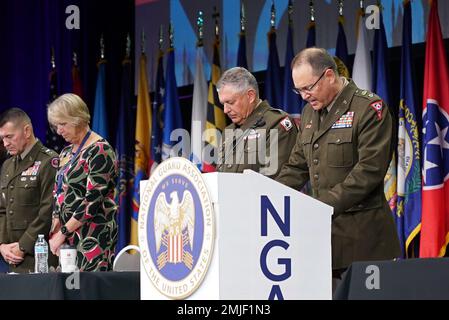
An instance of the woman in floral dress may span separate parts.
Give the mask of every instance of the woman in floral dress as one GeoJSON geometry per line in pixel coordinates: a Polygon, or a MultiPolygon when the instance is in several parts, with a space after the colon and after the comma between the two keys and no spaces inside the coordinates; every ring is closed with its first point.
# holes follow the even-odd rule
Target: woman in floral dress
{"type": "Polygon", "coordinates": [[[49,122],[64,139],[70,144],[61,151],[59,168],[54,189],[54,204],[53,221],[50,242],[50,249],[54,254],[59,255],[59,249],[64,242],[77,248],[77,265],[80,271],[110,271],[112,267],[117,237],[117,227],[115,219],[117,208],[114,198],[116,180],[118,173],[116,157],[114,150],[106,140],[89,128],[90,116],[88,108],[82,99],[74,94],[64,94],[49,105],[47,112],[49,122]]]}

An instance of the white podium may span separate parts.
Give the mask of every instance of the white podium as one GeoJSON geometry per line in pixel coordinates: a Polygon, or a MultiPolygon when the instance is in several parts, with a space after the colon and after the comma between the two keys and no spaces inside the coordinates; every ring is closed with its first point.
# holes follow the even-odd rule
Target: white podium
{"type": "Polygon", "coordinates": [[[333,208],[306,195],[252,171],[247,171],[243,174],[223,173],[211,173],[203,175],[209,187],[217,219],[217,236],[214,257],[219,266],[219,299],[268,299],[271,292],[281,292],[284,299],[332,299],[331,272],[331,217],[333,208]],[[278,217],[279,226],[274,217],[278,217]],[[285,220],[289,215],[290,221],[285,220]],[[280,289],[272,288],[277,285],[280,289]]]}
{"type": "MultiPolygon", "coordinates": [[[[186,298],[191,299],[243,299],[247,300],[288,299],[332,299],[331,278],[331,217],[333,209],[329,206],[253,171],[247,171],[243,174],[223,173],[215,173],[201,174],[206,185],[214,208],[215,220],[214,232],[215,236],[212,257],[202,282],[194,292],[186,298]]],[[[153,272],[145,272],[146,265],[150,262],[144,255],[141,261],[141,299],[167,299],[165,295],[152,284],[156,282],[153,272]]],[[[139,213],[139,240],[141,237],[141,213],[139,213]]],[[[141,183],[141,190],[145,190],[146,181],[141,183]]]]}

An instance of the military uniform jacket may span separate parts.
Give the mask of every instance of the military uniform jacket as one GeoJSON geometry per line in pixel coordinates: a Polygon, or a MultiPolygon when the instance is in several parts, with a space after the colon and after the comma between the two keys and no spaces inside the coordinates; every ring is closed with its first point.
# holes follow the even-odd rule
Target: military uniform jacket
{"type": "Polygon", "coordinates": [[[6,160],[2,168],[0,184],[1,188],[0,215],[0,243],[10,244],[8,243],[19,242],[20,247],[25,250],[24,261],[16,267],[12,267],[10,271],[19,272],[25,272],[34,271],[34,245],[38,234],[48,235],[51,227],[52,205],[53,198],[52,194],[58,162],[58,155],[53,151],[43,146],[38,140],[23,160],[18,160],[19,156],[12,157],[6,160]]]}
{"type": "Polygon", "coordinates": [[[241,173],[246,169],[250,169],[270,177],[275,177],[279,172],[281,167],[288,159],[297,137],[298,130],[294,122],[287,113],[281,110],[270,107],[266,101],[263,101],[248,117],[244,124],[239,127],[233,124],[227,127],[224,131],[220,145],[218,159],[218,171],[226,172],[241,173]]]}
{"type": "Polygon", "coordinates": [[[334,208],[332,223],[332,255],[333,269],[347,268],[353,261],[391,259],[400,256],[400,249],[392,214],[384,196],[384,179],[391,157],[392,119],[387,107],[377,95],[357,88],[352,79],[343,90],[318,128],[319,114],[308,103],[304,108],[301,119],[300,134],[288,162],[284,167],[276,180],[298,190],[310,179],[313,196],[334,208]]]}

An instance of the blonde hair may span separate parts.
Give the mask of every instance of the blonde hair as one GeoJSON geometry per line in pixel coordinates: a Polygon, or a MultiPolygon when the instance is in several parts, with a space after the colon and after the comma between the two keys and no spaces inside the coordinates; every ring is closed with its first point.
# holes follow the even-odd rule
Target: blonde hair
{"type": "Polygon", "coordinates": [[[56,126],[60,122],[68,122],[75,126],[88,126],[90,122],[90,115],[89,110],[86,104],[78,95],[70,93],[62,95],[49,104],[47,108],[47,117],[49,122],[52,126],[56,126]]]}

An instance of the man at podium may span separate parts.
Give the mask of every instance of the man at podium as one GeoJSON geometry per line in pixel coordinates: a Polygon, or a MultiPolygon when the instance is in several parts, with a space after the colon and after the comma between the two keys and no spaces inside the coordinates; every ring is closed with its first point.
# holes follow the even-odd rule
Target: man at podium
{"type": "Polygon", "coordinates": [[[392,215],[384,195],[384,179],[392,154],[391,138],[392,134],[392,118],[387,107],[380,97],[366,90],[358,88],[352,80],[339,76],[335,62],[325,49],[317,48],[309,48],[300,52],[292,61],[292,75],[295,89],[307,103],[303,110],[301,117],[300,135],[288,161],[283,167],[276,180],[298,190],[310,179],[313,197],[333,207],[334,211],[332,223],[332,261],[333,277],[338,278],[345,269],[354,261],[391,259],[400,256],[400,247],[392,215]]]}
{"type": "Polygon", "coordinates": [[[238,173],[250,169],[270,177],[276,177],[282,166],[288,159],[297,137],[298,130],[294,122],[287,113],[279,109],[272,108],[267,101],[262,101],[259,97],[259,91],[257,82],[254,76],[244,68],[236,67],[228,70],[223,74],[217,84],[218,97],[224,108],[224,113],[233,121],[224,131],[219,149],[217,171],[238,173]]]}

